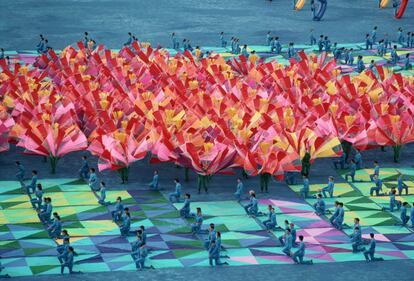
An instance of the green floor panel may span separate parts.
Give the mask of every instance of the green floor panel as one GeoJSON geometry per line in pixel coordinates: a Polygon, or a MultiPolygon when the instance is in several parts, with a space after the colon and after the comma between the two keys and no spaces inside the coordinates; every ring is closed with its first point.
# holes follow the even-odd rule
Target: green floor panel
{"type": "Polygon", "coordinates": [[[414,250],[406,250],[402,252],[404,253],[404,254],[407,258],[411,259],[414,259],[414,250]]]}
{"type": "MultiPolygon", "coordinates": [[[[377,205],[374,201],[367,197],[342,197],[338,198],[324,198],[325,204],[326,204],[326,208],[330,211],[334,211],[334,202],[337,201],[344,203],[344,210],[347,211],[356,211],[381,210],[381,207],[377,205]]],[[[309,204],[313,206],[317,200],[314,198],[307,198],[306,200],[309,204]]]]}
{"type": "MultiPolygon", "coordinates": [[[[377,197],[375,196],[371,196],[370,199],[381,206],[385,207],[389,207],[389,203],[390,201],[389,196],[381,196],[377,197]]],[[[404,195],[402,196],[396,196],[396,200],[398,200],[402,202],[408,202],[411,206],[413,201],[414,203],[414,195],[407,195],[409,196],[404,195]]],[[[397,212],[396,210],[395,212],[397,212]]]]}
{"type": "Polygon", "coordinates": [[[404,168],[398,168],[398,172],[399,171],[405,176],[410,176],[414,177],[414,168],[402,167],[404,168]]]}
{"type": "Polygon", "coordinates": [[[60,185],[55,185],[47,187],[47,192],[60,192],[61,190],[59,186],[60,185]]]}
{"type": "MultiPolygon", "coordinates": [[[[370,182],[370,175],[374,173],[374,169],[373,168],[371,169],[365,169],[357,170],[355,176],[355,180],[358,181],[370,182]]],[[[379,174],[380,179],[384,179],[395,176],[397,174],[397,170],[394,168],[380,168],[380,172],[379,174]]]]}
{"type": "Polygon", "coordinates": [[[131,217],[145,217],[145,213],[142,211],[130,211],[131,217]]]}
{"type": "MultiPolygon", "coordinates": [[[[80,206],[62,206],[54,207],[53,210],[54,212],[58,212],[63,221],[74,221],[79,220],[79,219],[82,215],[82,213],[96,214],[97,215],[108,213],[108,211],[105,206],[99,205],[84,205],[80,206]]],[[[52,202],[53,204],[53,200],[52,198],[52,202]]]]}
{"type": "MultiPolygon", "coordinates": [[[[386,225],[378,225],[380,226],[375,226],[371,227],[377,232],[383,234],[406,234],[411,233],[411,232],[408,228],[400,226],[386,225]]],[[[348,234],[351,234],[353,230],[351,229],[347,229],[344,231],[348,234]]],[[[370,226],[362,226],[363,232],[365,228],[371,228],[370,226]]]]}
{"type": "Polygon", "coordinates": [[[204,243],[201,241],[174,241],[174,244],[183,246],[187,246],[203,248],[204,247],[204,243]]]}
{"type": "Polygon", "coordinates": [[[11,210],[7,209],[5,210],[0,210],[0,224],[12,224],[10,223],[17,224],[26,223],[39,222],[38,216],[36,211],[32,209],[21,209],[11,210]]]}
{"type": "Polygon", "coordinates": [[[33,256],[37,254],[45,251],[48,250],[48,247],[45,247],[41,248],[29,248],[23,249],[25,255],[28,256],[33,256]]]}
{"type": "Polygon", "coordinates": [[[171,212],[167,212],[159,215],[153,216],[153,218],[179,218],[180,216],[179,212],[177,211],[169,211],[171,212]]]}
{"type": "Polygon", "coordinates": [[[152,198],[146,201],[146,203],[150,204],[163,203],[169,203],[169,201],[163,197],[154,197],[156,198],[152,198]]]}
{"type": "Polygon", "coordinates": [[[293,46],[297,49],[311,50],[313,47],[314,46],[303,44],[296,44],[293,46]]]}
{"type": "MultiPolygon", "coordinates": [[[[82,182],[82,184],[75,184],[76,180],[72,178],[62,179],[47,179],[39,178],[37,183],[41,183],[43,188],[45,192],[53,192],[68,191],[66,192],[75,191],[85,191],[83,192],[91,191],[89,186],[82,182]]],[[[20,182],[16,181],[0,181],[0,194],[4,195],[5,194],[25,194],[25,189],[22,188],[20,182]]],[[[25,180],[25,184],[30,184],[30,179],[25,180]]]]}
{"type": "Polygon", "coordinates": [[[394,225],[398,223],[398,221],[387,212],[377,211],[348,211],[350,212],[345,212],[344,223],[348,225],[348,226],[352,226],[354,222],[354,218],[359,218],[361,223],[361,225],[368,226],[385,226],[394,225]]]}
{"type": "Polygon", "coordinates": [[[181,227],[175,228],[167,232],[170,233],[190,233],[191,231],[191,227],[187,226],[183,226],[181,227]]]}
{"type": "Polygon", "coordinates": [[[208,258],[203,258],[205,259],[200,259],[200,260],[190,265],[192,267],[210,267],[208,258]]]}
{"type": "Polygon", "coordinates": [[[1,194],[0,192],[0,204],[2,204],[14,202],[27,202],[29,199],[28,195],[24,194],[1,194]]]}
{"type": "Polygon", "coordinates": [[[23,238],[31,239],[44,238],[49,238],[49,237],[48,233],[44,230],[43,231],[33,232],[35,231],[29,232],[31,231],[24,233],[25,232],[21,232],[21,236],[18,236],[18,234],[14,234],[14,237],[15,235],[16,239],[23,238]]]}
{"type": "Polygon", "coordinates": [[[4,195],[7,194],[24,194],[25,192],[23,188],[21,187],[21,183],[16,181],[0,181],[0,194],[4,195]]]}
{"type": "Polygon", "coordinates": [[[156,205],[144,204],[140,204],[140,208],[145,211],[150,211],[157,210],[160,208],[156,205]]]}
{"type": "Polygon", "coordinates": [[[153,267],[157,269],[160,268],[180,268],[185,266],[178,260],[168,259],[160,259],[154,260],[149,259],[146,263],[147,266],[155,266],[153,267]]]}
{"type": "MultiPolygon", "coordinates": [[[[356,183],[352,183],[356,188],[358,190],[365,196],[370,196],[370,189],[376,185],[372,182],[354,182],[356,183]]],[[[383,191],[384,193],[387,189],[383,187],[383,191]]]]}
{"type": "Polygon", "coordinates": [[[107,191],[106,196],[106,201],[113,202],[115,202],[118,196],[122,198],[122,203],[125,204],[136,204],[136,202],[128,192],[129,191],[123,190],[117,190],[115,191],[107,191]]]}
{"type": "Polygon", "coordinates": [[[128,264],[119,268],[113,269],[111,270],[114,271],[136,271],[137,269],[135,263],[132,262],[128,264]]]}
{"type": "Polygon", "coordinates": [[[344,253],[330,253],[330,256],[337,262],[342,262],[359,261],[365,261],[365,259],[362,253],[357,253],[348,252],[344,253]]]}
{"type": "MultiPolygon", "coordinates": [[[[351,197],[360,196],[361,194],[353,189],[352,186],[347,183],[335,183],[334,188],[334,197],[351,197]]],[[[327,184],[311,184],[309,188],[310,189],[309,196],[315,196],[319,193],[321,189],[327,186],[327,184]]],[[[300,190],[303,186],[304,185],[289,185],[290,188],[294,191],[299,194],[300,190]]]]}
{"type": "Polygon", "coordinates": [[[275,209],[275,213],[277,214],[290,213],[299,213],[314,212],[314,211],[313,207],[308,204],[300,202],[290,201],[285,201],[273,199],[261,199],[263,200],[259,200],[259,211],[265,214],[268,214],[269,212],[268,206],[270,205],[275,209]]]}
{"type": "Polygon", "coordinates": [[[237,256],[252,256],[250,249],[244,248],[239,248],[237,249],[229,249],[226,251],[227,255],[232,257],[237,256]]]}
{"type": "MultiPolygon", "coordinates": [[[[41,183],[44,190],[45,191],[47,192],[52,191],[57,191],[55,192],[61,191],[60,187],[63,185],[72,183],[77,179],[71,178],[57,178],[59,179],[42,178],[41,177],[38,179],[38,183],[41,183]]],[[[30,180],[26,181],[30,183],[30,180]]]]}
{"type": "Polygon", "coordinates": [[[0,241],[0,249],[15,249],[20,248],[20,243],[19,245],[18,241],[0,241]]]}
{"type": "MultiPolygon", "coordinates": [[[[71,236],[95,236],[100,235],[98,236],[105,235],[119,235],[119,227],[114,223],[110,220],[98,220],[94,221],[82,221],[74,223],[69,225],[65,225],[65,229],[67,229],[71,236]]],[[[133,223],[130,228],[136,227],[133,223]]]]}
{"type": "Polygon", "coordinates": [[[233,231],[255,231],[262,230],[261,226],[257,224],[257,223],[254,219],[249,217],[246,215],[242,216],[229,216],[215,217],[204,220],[204,224],[209,225],[207,224],[213,223],[216,225],[224,225],[228,230],[233,231]]]}
{"type": "Polygon", "coordinates": [[[28,266],[32,267],[39,266],[60,266],[60,263],[56,256],[50,256],[48,257],[29,257],[25,259],[28,266]]]}
{"type": "Polygon", "coordinates": [[[252,51],[254,50],[255,51],[258,53],[259,52],[263,52],[270,53],[270,46],[256,45],[249,45],[248,48],[249,49],[252,51]]]}
{"type": "Polygon", "coordinates": [[[293,260],[277,260],[269,258],[255,257],[255,262],[256,260],[257,264],[264,265],[278,265],[289,264],[293,264],[293,260]]]}
{"type": "Polygon", "coordinates": [[[193,259],[204,258],[208,258],[208,255],[206,250],[205,249],[199,250],[189,250],[185,249],[187,250],[173,250],[173,252],[174,254],[177,259],[193,259]]]}
{"type": "Polygon", "coordinates": [[[396,260],[407,259],[408,257],[404,254],[403,254],[404,256],[403,257],[399,256],[395,256],[390,254],[387,254],[387,252],[376,251],[375,256],[377,258],[383,258],[385,260],[396,260]]]}
{"type": "Polygon", "coordinates": [[[253,233],[248,233],[229,231],[231,232],[228,232],[222,233],[222,240],[234,240],[245,239],[249,239],[262,238],[262,236],[260,235],[256,235],[253,233]]]}
{"type": "Polygon", "coordinates": [[[168,226],[173,224],[170,222],[159,219],[156,219],[152,218],[151,221],[154,224],[152,225],[159,226],[168,226]]]}
{"type": "Polygon", "coordinates": [[[223,239],[222,237],[222,242],[227,246],[234,247],[232,248],[242,247],[242,244],[238,241],[240,240],[234,240],[230,238],[226,239],[223,239]]]}
{"type": "MultiPolygon", "coordinates": [[[[370,199],[374,202],[381,205],[388,206],[389,206],[390,201],[390,197],[388,196],[371,196],[370,199]]],[[[406,195],[398,196],[399,195],[395,196],[395,199],[400,201],[402,202],[406,202],[410,203],[411,206],[414,201],[414,195],[406,195]]]]}
{"type": "MultiPolygon", "coordinates": [[[[244,209],[238,202],[234,201],[217,201],[212,204],[212,202],[191,202],[191,212],[196,213],[196,207],[200,207],[204,216],[218,216],[241,215],[245,215],[246,213],[244,209]]],[[[174,205],[178,210],[182,208],[183,203],[175,203],[174,205]]]]}
{"type": "Polygon", "coordinates": [[[55,265],[43,265],[39,266],[31,266],[30,268],[34,275],[57,274],[61,273],[60,272],[60,266],[59,268],[55,265]]]}
{"type": "Polygon", "coordinates": [[[348,48],[358,49],[359,45],[360,44],[350,43],[339,43],[337,44],[338,48],[343,48],[341,47],[348,48]]]}
{"type": "Polygon", "coordinates": [[[25,209],[32,208],[32,204],[31,203],[26,201],[27,202],[8,202],[0,203],[0,210],[2,209],[4,210],[9,209],[7,210],[20,209],[25,209]]]}
{"type": "MultiPolygon", "coordinates": [[[[398,183],[396,182],[398,181],[386,181],[388,182],[383,182],[383,187],[385,187],[388,189],[383,191],[389,192],[391,188],[397,188],[398,183]]],[[[414,194],[414,182],[407,180],[403,180],[404,184],[407,185],[408,189],[408,194],[414,194]]],[[[407,191],[403,190],[402,193],[403,196],[405,196],[407,191]]],[[[398,195],[398,191],[397,189],[397,193],[398,195]]]]}
{"type": "Polygon", "coordinates": [[[80,178],[76,179],[71,179],[73,180],[65,184],[66,185],[84,185],[88,182],[86,180],[80,178]]]}
{"type": "Polygon", "coordinates": [[[91,192],[91,188],[86,184],[65,184],[60,186],[60,190],[63,192],[91,192]]]}
{"type": "MultiPolygon", "coordinates": [[[[70,241],[71,243],[71,245],[77,246],[88,245],[92,245],[94,244],[90,237],[86,236],[79,236],[77,237],[71,237],[70,241]]],[[[62,244],[62,239],[58,239],[57,242],[60,244],[62,244]]],[[[135,241],[135,236],[134,239],[135,241]]]]}
{"type": "Polygon", "coordinates": [[[52,198],[52,203],[53,207],[66,206],[82,206],[86,205],[91,206],[102,207],[98,202],[98,200],[94,194],[90,190],[86,192],[47,192],[47,196],[52,198]]]}
{"type": "Polygon", "coordinates": [[[31,271],[30,267],[24,266],[19,266],[15,267],[7,267],[3,270],[1,274],[8,274],[13,277],[32,276],[33,274],[32,269],[31,271]]]}

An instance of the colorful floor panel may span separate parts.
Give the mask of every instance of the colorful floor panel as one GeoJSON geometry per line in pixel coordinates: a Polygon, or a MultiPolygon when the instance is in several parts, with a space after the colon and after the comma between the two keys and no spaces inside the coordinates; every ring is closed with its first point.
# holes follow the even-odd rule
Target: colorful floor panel
{"type": "MultiPolygon", "coordinates": [[[[404,179],[409,181],[413,181],[414,179],[414,168],[397,168],[399,169],[391,168],[380,168],[379,178],[385,182],[392,182],[397,180],[398,172],[399,171],[404,175],[404,179]]],[[[355,180],[357,182],[370,182],[370,175],[374,174],[374,169],[361,169],[356,171],[355,180]]],[[[339,170],[338,172],[345,180],[345,175],[347,172],[347,170],[339,170]]]]}
{"type": "MultiPolygon", "coordinates": [[[[296,220],[297,235],[303,235],[308,243],[315,245],[320,245],[330,253],[329,257],[336,261],[340,261],[363,260],[360,255],[355,255],[349,256],[349,236],[353,231],[352,227],[354,223],[354,218],[359,218],[362,228],[363,238],[369,239],[369,233],[374,233],[377,241],[376,255],[385,259],[412,259],[414,252],[414,233],[413,228],[403,227],[399,218],[399,212],[395,211],[392,213],[383,209],[383,207],[389,207],[389,196],[370,196],[370,188],[375,185],[370,181],[369,175],[373,173],[372,169],[358,170],[355,177],[356,182],[340,183],[335,183],[334,194],[334,198],[324,198],[327,210],[324,222],[329,226],[321,227],[303,227],[296,220]],[[343,203],[345,212],[344,227],[343,231],[339,231],[332,227],[326,220],[333,214],[335,201],[339,201],[343,203]]],[[[396,186],[397,170],[390,168],[382,168],[380,171],[380,177],[383,181],[383,191],[388,194],[390,188],[396,186]]],[[[413,194],[414,182],[414,169],[410,168],[397,169],[404,174],[404,181],[409,188],[409,194],[413,194]]],[[[311,207],[316,201],[315,196],[319,189],[327,185],[325,184],[312,184],[310,187],[310,196],[305,200],[311,207]]],[[[414,202],[414,195],[406,195],[404,190],[403,195],[395,197],[402,202],[414,202]]],[[[299,191],[303,185],[291,185],[290,188],[299,195],[299,191]]],[[[339,170],[338,173],[345,179],[346,170],[339,170]]],[[[274,231],[276,236],[281,236],[283,233],[282,229],[274,231]]]]}
{"type": "MultiPolygon", "coordinates": [[[[335,183],[334,188],[334,196],[337,197],[350,197],[361,196],[360,192],[356,191],[350,184],[346,183],[335,183]]],[[[326,184],[310,184],[309,189],[310,189],[309,196],[315,196],[319,193],[321,193],[321,189],[322,189],[327,186],[327,182],[326,184]]],[[[300,189],[304,186],[302,185],[290,185],[290,188],[299,195],[300,191],[300,189]]]]}
{"type": "MultiPolygon", "coordinates": [[[[317,216],[312,208],[315,198],[309,198],[305,201],[299,197],[286,200],[272,198],[264,199],[259,198],[259,208],[264,214],[256,218],[247,217],[242,204],[232,201],[208,202],[191,202],[192,213],[198,207],[202,208],[204,216],[203,233],[196,236],[190,233],[192,219],[181,219],[178,210],[183,203],[170,204],[164,195],[157,191],[122,190],[108,192],[107,200],[113,202],[121,195],[125,206],[130,208],[132,220],[131,229],[136,231],[142,224],[147,230],[147,244],[150,250],[149,257],[146,264],[159,268],[170,268],[200,266],[208,266],[208,255],[204,245],[208,225],[213,222],[222,235],[223,255],[229,256],[225,260],[232,266],[241,266],[263,264],[293,264],[292,260],[284,254],[277,238],[283,234],[281,228],[268,233],[260,222],[266,219],[269,205],[276,209],[278,225],[282,226],[285,220],[294,223],[297,230],[297,235],[304,235],[307,246],[305,259],[312,259],[316,263],[359,261],[364,259],[362,254],[352,254],[349,236],[351,229],[347,228],[343,231],[336,230],[331,226],[326,217],[317,216]]],[[[99,205],[96,197],[84,183],[74,179],[48,179],[40,181],[44,187],[45,195],[52,198],[53,210],[59,213],[62,219],[64,228],[68,230],[71,236],[71,244],[77,253],[74,270],[85,272],[103,272],[129,270],[136,270],[130,252],[135,236],[121,237],[117,225],[112,221],[110,213],[114,205],[104,206],[99,205]]],[[[56,257],[56,247],[60,240],[54,241],[50,239],[45,228],[40,222],[19,183],[10,181],[0,181],[0,254],[6,272],[12,276],[48,275],[60,273],[60,264],[56,257]]],[[[382,211],[382,205],[386,204],[385,197],[374,197],[362,196],[356,185],[345,183],[336,183],[334,195],[339,197],[325,199],[328,207],[332,212],[335,199],[344,202],[346,214],[345,223],[351,227],[354,217],[360,217],[363,227],[363,236],[367,237],[370,232],[376,233],[377,241],[377,255],[387,259],[414,259],[414,234],[409,228],[398,226],[398,215],[382,211]]],[[[311,184],[312,194],[316,194],[323,184],[311,184]]],[[[297,193],[301,185],[290,186],[297,193]]],[[[410,200],[414,199],[410,195],[405,199],[410,200]]]]}

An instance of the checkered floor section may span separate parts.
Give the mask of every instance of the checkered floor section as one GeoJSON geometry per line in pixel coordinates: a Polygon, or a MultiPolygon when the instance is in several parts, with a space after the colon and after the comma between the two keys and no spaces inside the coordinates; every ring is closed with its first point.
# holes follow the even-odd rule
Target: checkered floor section
{"type": "MultiPolygon", "coordinates": [[[[55,211],[61,215],[65,229],[71,234],[71,243],[78,255],[75,259],[75,270],[86,272],[96,272],[136,270],[130,254],[130,244],[136,237],[121,237],[117,225],[112,222],[110,212],[114,206],[105,207],[98,204],[96,198],[87,185],[80,181],[72,179],[48,179],[40,181],[44,187],[45,195],[52,198],[55,211]]],[[[192,219],[187,220],[180,218],[178,210],[182,203],[170,204],[161,193],[153,191],[121,190],[108,192],[106,200],[114,202],[117,196],[121,196],[125,205],[130,208],[132,216],[132,231],[144,224],[148,233],[147,244],[151,250],[147,264],[159,268],[198,266],[208,266],[208,255],[203,245],[207,235],[194,236],[190,234],[190,226],[192,219]]],[[[49,238],[45,229],[38,219],[19,183],[10,181],[0,181],[0,253],[5,272],[13,276],[25,276],[55,274],[60,273],[60,264],[56,257],[56,245],[62,241],[56,242],[49,238]]],[[[279,229],[270,234],[264,230],[260,222],[266,216],[261,216],[255,219],[246,215],[242,205],[234,201],[222,201],[218,202],[194,202],[190,205],[193,213],[198,206],[202,208],[204,216],[204,230],[209,223],[215,223],[217,230],[222,231],[222,243],[225,250],[222,254],[229,257],[226,261],[232,266],[263,264],[291,264],[292,260],[284,255],[277,239],[282,233],[279,229]]],[[[298,235],[303,235],[307,244],[306,259],[312,259],[316,263],[339,262],[364,260],[362,254],[353,254],[348,236],[350,230],[339,231],[331,227],[325,218],[315,215],[311,206],[313,199],[302,200],[296,197],[288,201],[272,199],[260,199],[260,211],[266,212],[269,204],[276,209],[278,224],[282,225],[284,220],[288,220],[296,225],[298,235]]],[[[341,184],[336,191],[346,208],[346,223],[351,224],[353,218],[357,216],[361,218],[365,237],[370,231],[376,233],[378,241],[377,254],[385,259],[403,259],[414,258],[414,233],[407,228],[393,225],[399,222],[396,216],[386,212],[382,212],[380,198],[370,198],[361,194],[356,187],[349,184],[341,184]]],[[[334,199],[327,199],[328,208],[332,208],[334,199]]],[[[322,185],[312,185],[311,188],[315,193],[322,185]]],[[[293,190],[298,191],[299,186],[290,186],[293,190]]]]}
{"type": "MultiPolygon", "coordinates": [[[[359,260],[363,260],[362,254],[352,254],[351,247],[348,236],[353,232],[352,227],[354,218],[360,218],[362,227],[363,237],[368,239],[371,232],[376,234],[377,244],[376,254],[386,260],[393,259],[412,259],[414,254],[414,230],[400,225],[399,212],[394,212],[384,211],[383,207],[389,206],[389,196],[370,196],[369,191],[374,184],[370,181],[369,175],[373,173],[373,169],[357,170],[355,183],[335,183],[334,194],[334,198],[324,198],[328,210],[327,219],[334,210],[334,201],[344,202],[345,218],[344,222],[346,227],[343,231],[339,231],[331,227],[328,222],[328,227],[313,228],[309,230],[301,228],[300,224],[298,234],[304,235],[307,242],[313,244],[320,244],[328,252],[330,257],[336,261],[359,260]]],[[[384,192],[388,194],[389,189],[396,186],[397,173],[396,169],[388,168],[384,168],[380,170],[380,177],[383,181],[383,186],[384,192]]],[[[397,169],[404,174],[405,183],[409,186],[409,194],[413,194],[414,189],[414,169],[408,168],[397,169]]],[[[310,198],[306,198],[306,202],[311,206],[315,203],[316,199],[314,197],[320,189],[328,184],[310,184],[310,198]]],[[[397,196],[397,200],[410,202],[414,202],[414,195],[397,196]]],[[[299,195],[299,191],[303,185],[291,185],[290,188],[299,195]]],[[[339,170],[339,175],[345,179],[346,170],[339,170]]],[[[276,235],[282,235],[280,231],[276,235]]]]}

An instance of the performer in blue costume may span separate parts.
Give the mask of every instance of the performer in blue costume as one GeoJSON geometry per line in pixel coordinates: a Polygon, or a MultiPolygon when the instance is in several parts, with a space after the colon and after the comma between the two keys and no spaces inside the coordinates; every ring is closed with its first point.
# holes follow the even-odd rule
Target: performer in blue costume
{"type": "Polygon", "coordinates": [[[225,47],[224,48],[227,46],[227,42],[224,38],[224,32],[221,32],[220,35],[220,39],[221,47],[225,47]]]}
{"type": "Polygon", "coordinates": [[[397,64],[400,58],[397,52],[397,47],[398,46],[394,45],[392,50],[391,51],[391,63],[393,64],[397,64]]]}
{"type": "Polygon", "coordinates": [[[316,39],[314,35],[314,29],[311,29],[310,32],[310,36],[309,34],[310,38],[310,42],[312,46],[316,44],[316,39]]]}
{"type": "Polygon", "coordinates": [[[412,64],[410,62],[410,54],[406,54],[406,56],[404,62],[404,70],[411,70],[412,68],[412,64]]]}
{"type": "Polygon", "coordinates": [[[377,34],[377,26],[374,26],[373,30],[371,32],[371,36],[373,44],[376,44],[377,34]]]}
{"type": "Polygon", "coordinates": [[[158,190],[159,180],[158,170],[155,170],[154,173],[153,179],[151,183],[149,185],[150,188],[156,190],[158,190]]]}
{"type": "Polygon", "coordinates": [[[128,32],[128,39],[124,44],[124,46],[130,46],[132,44],[133,40],[133,34],[130,32],[128,32]]]}
{"type": "Polygon", "coordinates": [[[357,65],[357,72],[360,73],[364,71],[365,70],[365,66],[364,64],[362,55],[360,55],[358,56],[357,65]]]}

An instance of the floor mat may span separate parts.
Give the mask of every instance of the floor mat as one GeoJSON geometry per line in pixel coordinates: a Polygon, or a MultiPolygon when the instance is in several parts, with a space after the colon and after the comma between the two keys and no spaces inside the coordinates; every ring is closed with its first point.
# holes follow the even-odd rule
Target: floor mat
{"type": "MultiPolygon", "coordinates": [[[[352,188],[352,186],[347,183],[335,183],[334,187],[334,191],[333,193],[334,197],[351,197],[360,196],[360,193],[352,188]]],[[[309,187],[310,193],[309,191],[309,196],[315,196],[319,193],[321,189],[327,186],[327,184],[311,184],[309,187]]],[[[302,185],[289,185],[289,186],[292,190],[298,194],[300,194],[300,189],[304,186],[302,185]]]]}
{"type": "MultiPolygon", "coordinates": [[[[292,260],[283,253],[277,238],[283,234],[283,230],[276,230],[269,234],[260,222],[268,218],[266,214],[255,218],[247,216],[242,205],[234,201],[204,202],[191,202],[191,208],[194,213],[196,207],[201,207],[204,215],[203,232],[197,236],[192,234],[190,226],[194,219],[182,219],[177,209],[181,208],[182,203],[172,204],[158,191],[128,190],[112,190],[107,193],[107,201],[114,202],[118,196],[122,197],[124,205],[130,208],[132,222],[130,236],[121,238],[118,225],[112,221],[110,212],[115,205],[103,206],[99,205],[95,196],[84,182],[74,179],[41,179],[46,187],[45,192],[52,198],[53,210],[61,215],[64,228],[68,230],[71,236],[71,244],[79,255],[75,257],[74,271],[80,270],[84,272],[100,272],[137,270],[130,254],[132,242],[136,240],[135,231],[141,226],[145,227],[147,234],[147,245],[150,250],[146,265],[152,265],[156,268],[174,268],[194,266],[209,266],[207,252],[203,245],[209,223],[214,223],[217,231],[222,231],[222,255],[229,256],[225,260],[231,266],[244,266],[262,264],[293,264],[292,260]]],[[[23,194],[19,183],[1,181],[0,190],[0,254],[7,273],[13,276],[49,275],[60,274],[60,264],[56,257],[56,243],[61,244],[62,240],[52,241],[28,201],[28,196],[23,194]]],[[[315,214],[312,205],[316,199],[310,197],[305,201],[298,197],[287,200],[269,198],[259,200],[259,209],[266,213],[269,204],[275,208],[278,224],[283,225],[284,220],[295,223],[298,235],[303,235],[306,243],[306,252],[305,259],[312,259],[316,263],[342,262],[364,260],[363,254],[352,254],[349,236],[351,229],[340,231],[334,229],[326,219],[315,214]]],[[[376,255],[388,259],[414,259],[414,233],[406,228],[394,225],[399,220],[388,212],[382,212],[381,207],[387,197],[373,197],[361,196],[360,192],[347,183],[335,183],[335,195],[339,197],[325,199],[328,209],[332,211],[334,201],[338,200],[344,203],[346,225],[352,225],[354,217],[359,217],[363,226],[363,237],[367,237],[371,232],[375,233],[378,242],[376,255]]],[[[313,195],[325,184],[312,184],[311,189],[313,195]]],[[[298,185],[290,187],[297,192],[302,186],[298,185]]],[[[411,195],[402,197],[406,200],[412,200],[411,195]]],[[[367,182],[354,185],[357,189],[367,182]]]]}

